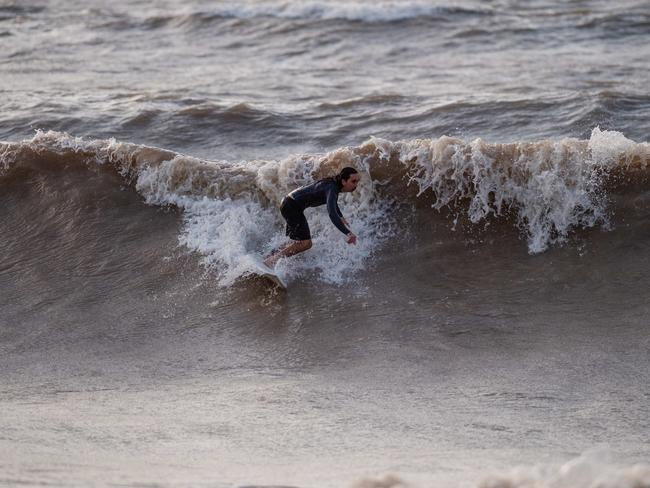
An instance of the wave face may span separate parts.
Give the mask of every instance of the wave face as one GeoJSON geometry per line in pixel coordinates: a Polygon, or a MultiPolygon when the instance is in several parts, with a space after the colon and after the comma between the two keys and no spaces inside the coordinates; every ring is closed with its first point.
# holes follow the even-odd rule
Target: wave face
{"type": "Polygon", "coordinates": [[[345,147],[323,154],[300,154],[281,160],[257,160],[237,162],[202,160],[170,151],[113,140],[89,140],[55,132],[38,132],[31,140],[0,145],[0,166],[6,179],[28,161],[43,161],[63,167],[67,164],[96,164],[113,166],[152,205],[172,205],[182,209],[185,221],[179,242],[202,255],[205,264],[218,272],[220,282],[227,286],[253,270],[252,256],[268,253],[286,240],[278,207],[282,198],[294,188],[335,173],[344,166],[353,166],[362,170],[362,182],[355,194],[341,196],[341,207],[360,238],[358,246],[347,246],[322,210],[306,211],[320,252],[290,260],[291,268],[282,260],[278,268],[288,279],[317,268],[323,280],[333,283],[343,282],[364,266],[364,262],[388,238],[409,231],[408,221],[397,217],[414,211],[434,215],[442,213],[451,216],[450,231],[461,221],[478,230],[500,221],[520,230],[531,254],[542,252],[554,245],[565,244],[576,231],[597,227],[610,229],[612,209],[610,203],[612,193],[642,187],[647,180],[650,161],[650,144],[630,141],[623,134],[595,128],[589,140],[571,139],[494,145],[480,139],[470,141],[449,137],[392,142],[374,137],[356,147],[345,147]]]}

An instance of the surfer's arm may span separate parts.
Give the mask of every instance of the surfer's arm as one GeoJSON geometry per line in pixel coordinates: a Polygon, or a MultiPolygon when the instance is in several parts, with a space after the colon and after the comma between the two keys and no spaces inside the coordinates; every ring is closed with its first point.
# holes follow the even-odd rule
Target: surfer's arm
{"type": "Polygon", "coordinates": [[[337,200],[337,193],[331,189],[327,194],[327,207],[329,216],[332,222],[340,231],[346,235],[350,234],[350,230],[346,227],[342,219],[342,216],[339,215],[340,210],[338,209],[337,200]]]}
{"type": "Polygon", "coordinates": [[[337,213],[339,216],[341,220],[346,227],[349,227],[348,221],[344,218],[342,213],[337,203],[336,207],[337,213]]]}

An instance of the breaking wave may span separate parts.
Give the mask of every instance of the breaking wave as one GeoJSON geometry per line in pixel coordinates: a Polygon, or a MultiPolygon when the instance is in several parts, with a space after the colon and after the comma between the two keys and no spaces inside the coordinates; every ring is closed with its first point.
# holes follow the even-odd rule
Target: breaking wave
{"type": "Polygon", "coordinates": [[[359,237],[358,246],[348,246],[323,211],[307,210],[318,251],[292,258],[290,265],[281,260],[277,268],[287,279],[317,269],[321,280],[340,284],[363,267],[369,256],[400,228],[394,215],[406,211],[428,212],[445,211],[480,228],[494,221],[510,222],[522,232],[530,253],[539,253],[551,246],[565,243],[573,231],[599,226],[608,229],[611,222],[610,194],[647,185],[650,160],[650,144],[631,141],[621,133],[595,129],[588,140],[566,139],[499,144],[448,137],[400,141],[371,138],[357,147],[341,147],[328,153],[293,155],[282,160],[208,161],[166,150],[113,140],[89,140],[58,132],[37,132],[33,138],[19,143],[0,143],[0,185],[9,184],[17,169],[26,166],[77,164],[112,165],[152,205],[175,205],[184,211],[184,223],[179,242],[202,255],[205,264],[216,270],[221,283],[227,287],[253,270],[253,257],[267,253],[284,242],[284,225],[277,208],[283,196],[296,187],[334,173],[344,166],[355,166],[362,171],[362,184],[354,194],[341,195],[341,208],[359,237]]]}

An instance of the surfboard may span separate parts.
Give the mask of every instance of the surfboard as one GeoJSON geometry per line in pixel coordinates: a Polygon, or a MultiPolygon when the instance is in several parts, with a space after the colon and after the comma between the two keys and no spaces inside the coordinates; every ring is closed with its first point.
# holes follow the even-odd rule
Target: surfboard
{"type": "Polygon", "coordinates": [[[258,276],[265,279],[270,282],[274,284],[285,291],[287,288],[286,284],[279,275],[275,273],[272,269],[265,265],[261,259],[257,258],[253,258],[253,262],[255,266],[253,273],[258,276]]]}

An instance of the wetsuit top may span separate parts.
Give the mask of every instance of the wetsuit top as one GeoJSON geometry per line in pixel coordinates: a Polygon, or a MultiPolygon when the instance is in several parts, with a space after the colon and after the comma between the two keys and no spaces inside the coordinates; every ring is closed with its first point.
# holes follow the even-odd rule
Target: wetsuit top
{"type": "Polygon", "coordinates": [[[342,214],[337,203],[338,195],[341,188],[333,178],[325,178],[313,183],[299,188],[291,192],[288,196],[298,204],[302,210],[308,207],[313,207],[327,204],[327,209],[332,223],[342,232],[347,235],[350,231],[346,227],[341,220],[342,214]]]}

